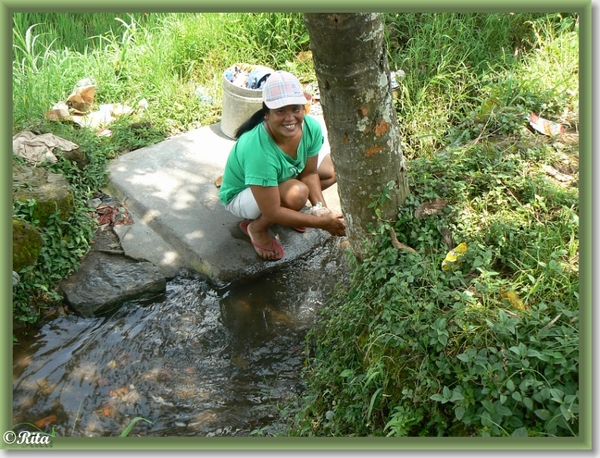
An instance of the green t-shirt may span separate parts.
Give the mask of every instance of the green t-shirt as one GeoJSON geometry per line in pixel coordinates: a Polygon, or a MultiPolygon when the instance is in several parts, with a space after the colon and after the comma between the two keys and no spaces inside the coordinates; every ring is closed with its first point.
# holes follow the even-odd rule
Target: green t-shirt
{"type": "Polygon", "coordinates": [[[277,186],[281,183],[297,176],[303,171],[308,158],[318,154],[323,144],[324,139],[319,122],[309,116],[305,116],[301,140],[298,147],[296,158],[293,159],[279,148],[267,132],[262,122],[250,131],[242,135],[234,145],[228,157],[219,194],[220,201],[225,205],[231,201],[240,192],[252,185],[271,187],[277,186]]]}

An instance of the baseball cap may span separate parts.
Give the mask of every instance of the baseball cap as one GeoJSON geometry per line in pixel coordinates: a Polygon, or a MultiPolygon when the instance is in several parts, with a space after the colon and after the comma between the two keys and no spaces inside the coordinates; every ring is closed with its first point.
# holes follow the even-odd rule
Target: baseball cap
{"type": "Polygon", "coordinates": [[[276,71],[270,75],[263,87],[263,100],[266,106],[270,109],[275,109],[290,105],[305,105],[308,101],[305,96],[301,85],[297,78],[289,72],[283,71],[276,71]]]}

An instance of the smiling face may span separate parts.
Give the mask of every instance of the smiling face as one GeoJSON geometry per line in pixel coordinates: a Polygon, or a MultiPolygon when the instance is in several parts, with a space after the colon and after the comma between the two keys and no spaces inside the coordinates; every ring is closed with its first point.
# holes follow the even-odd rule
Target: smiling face
{"type": "Polygon", "coordinates": [[[267,123],[268,129],[276,138],[287,139],[292,138],[301,133],[301,130],[304,117],[304,105],[289,105],[275,109],[270,109],[265,116],[265,122],[267,123]]]}

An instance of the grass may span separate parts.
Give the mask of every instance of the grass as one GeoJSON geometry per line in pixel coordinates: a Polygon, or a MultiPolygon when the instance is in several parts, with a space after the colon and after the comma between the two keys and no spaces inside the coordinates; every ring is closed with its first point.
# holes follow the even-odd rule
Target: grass
{"type": "MultiPolygon", "coordinates": [[[[289,435],[330,436],[570,436],[578,434],[579,253],[578,130],[578,16],[565,14],[522,14],[421,13],[384,15],[390,68],[404,70],[396,101],[412,193],[395,221],[380,221],[373,226],[369,257],[362,264],[354,263],[351,282],[340,286],[308,337],[304,396],[288,412],[289,435]],[[557,138],[544,136],[527,128],[531,112],[566,126],[566,134],[557,138]],[[440,267],[450,249],[464,241],[468,251],[447,271],[440,267]],[[417,219],[416,210],[438,198],[447,203],[443,211],[417,219]],[[390,233],[417,253],[399,251],[390,233]]],[[[251,62],[291,71],[307,82],[315,79],[311,63],[296,57],[310,45],[300,14],[247,14],[51,15],[14,14],[13,31],[13,134],[26,129],[54,133],[77,143],[92,162],[81,172],[65,160],[51,168],[65,174],[74,191],[78,209],[104,183],[106,162],[117,155],[159,141],[168,136],[219,120],[222,71],[234,62],[251,62]],[[96,83],[96,104],[118,102],[134,106],[144,98],[149,108],[111,124],[112,137],[98,137],[86,129],[45,120],[43,113],[68,95],[81,78],[89,78],[96,83]],[[201,103],[195,95],[197,87],[205,88],[214,103],[201,103]],[[143,123],[144,129],[131,130],[131,123],[143,123]]],[[[46,243],[39,265],[23,270],[13,303],[16,320],[35,323],[44,311],[61,302],[55,291],[56,281],[76,268],[79,257],[88,250],[95,223],[81,209],[67,222],[56,219],[44,235],[46,243]]],[[[28,202],[14,206],[15,216],[27,221],[32,212],[28,202]]]]}

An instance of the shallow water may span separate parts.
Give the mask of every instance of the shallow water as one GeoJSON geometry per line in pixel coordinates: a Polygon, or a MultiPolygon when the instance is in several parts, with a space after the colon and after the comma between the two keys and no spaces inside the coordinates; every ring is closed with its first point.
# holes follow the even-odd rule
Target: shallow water
{"type": "Polygon", "coordinates": [[[118,436],[135,417],[143,417],[153,423],[138,422],[130,435],[157,436],[245,436],[260,429],[267,434],[277,429],[280,408],[289,403],[302,387],[300,375],[304,362],[304,338],[337,281],[344,276],[346,258],[337,250],[326,247],[307,260],[298,261],[278,272],[244,284],[219,291],[192,275],[182,275],[169,282],[165,294],[144,303],[130,301],[111,316],[91,319],[69,316],[48,322],[30,341],[14,347],[13,424],[34,422],[49,417],[48,427],[54,427],[57,436],[118,436]]]}

